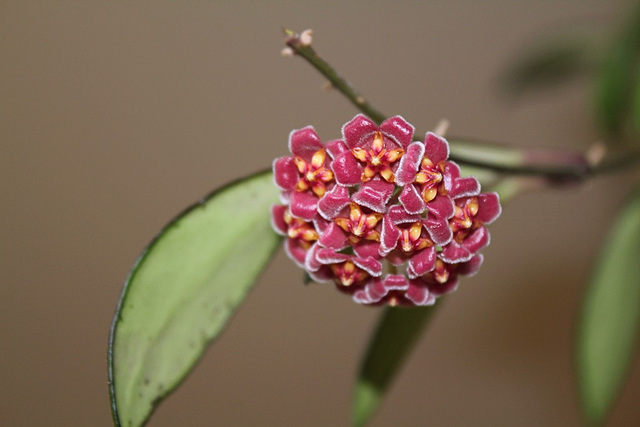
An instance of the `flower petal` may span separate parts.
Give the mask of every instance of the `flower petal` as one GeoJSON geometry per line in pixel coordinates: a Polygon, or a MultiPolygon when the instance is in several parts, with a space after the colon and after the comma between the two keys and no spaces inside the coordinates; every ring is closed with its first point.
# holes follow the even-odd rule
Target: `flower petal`
{"type": "Polygon", "coordinates": [[[400,230],[396,227],[390,215],[388,214],[384,216],[382,226],[382,230],[380,238],[380,255],[385,256],[394,249],[396,248],[398,240],[401,234],[400,230]]]}
{"type": "Polygon", "coordinates": [[[499,197],[497,193],[486,193],[478,195],[478,205],[479,203],[478,212],[476,218],[486,224],[493,222],[501,213],[501,208],[499,200],[499,197]]]}
{"type": "Polygon", "coordinates": [[[478,271],[482,263],[484,258],[482,254],[477,254],[470,260],[464,263],[458,264],[458,267],[456,271],[459,275],[471,276],[475,275],[478,271]]]}
{"type": "Polygon", "coordinates": [[[285,251],[288,256],[300,267],[304,268],[306,256],[308,251],[301,246],[299,241],[296,239],[287,238],[285,244],[285,251]]]}
{"type": "Polygon", "coordinates": [[[452,274],[448,281],[444,283],[440,283],[436,281],[429,282],[427,286],[430,293],[436,297],[438,297],[452,292],[456,290],[458,286],[458,279],[456,274],[452,274]]]}
{"type": "Polygon", "coordinates": [[[398,199],[406,211],[410,214],[420,214],[424,212],[426,208],[425,202],[416,189],[414,185],[406,185],[403,189],[398,199]]]}
{"type": "Polygon", "coordinates": [[[309,273],[316,272],[322,267],[322,265],[317,258],[317,252],[323,248],[319,244],[315,243],[309,250],[306,255],[304,265],[305,270],[309,273]]]}
{"type": "Polygon", "coordinates": [[[480,183],[476,178],[472,177],[467,177],[463,178],[458,178],[452,181],[451,189],[449,191],[449,196],[453,198],[467,197],[472,196],[478,195],[480,191],[480,183]]]}
{"type": "Polygon", "coordinates": [[[455,205],[453,200],[451,197],[439,195],[430,202],[425,205],[429,211],[429,215],[435,218],[440,219],[448,219],[454,216],[455,210],[455,205]]]}
{"type": "Polygon", "coordinates": [[[318,211],[322,217],[328,220],[336,218],[344,207],[348,206],[351,201],[348,190],[345,186],[336,185],[319,200],[318,207],[318,211]]]}
{"type": "Polygon", "coordinates": [[[395,188],[394,184],[389,183],[379,179],[375,179],[361,185],[358,191],[355,192],[352,196],[352,200],[361,205],[369,208],[376,212],[385,213],[387,209],[387,203],[391,197],[395,188]]]}
{"type": "Polygon", "coordinates": [[[284,220],[284,215],[287,210],[288,206],[278,205],[274,205],[271,209],[271,223],[274,230],[277,234],[282,235],[287,235],[288,230],[288,226],[284,220]]]}
{"type": "Polygon", "coordinates": [[[307,271],[312,280],[318,283],[332,282],[335,276],[331,269],[326,266],[322,265],[317,271],[307,271]]]}
{"type": "Polygon", "coordinates": [[[291,196],[291,192],[292,194],[293,190],[282,190],[280,193],[279,197],[280,203],[287,205],[290,203],[291,196]]]}
{"type": "Polygon", "coordinates": [[[488,230],[484,227],[480,227],[468,236],[464,240],[461,245],[471,253],[474,254],[481,249],[487,246],[490,242],[490,236],[488,230]]]}
{"type": "Polygon", "coordinates": [[[446,139],[432,132],[428,132],[425,137],[425,151],[424,155],[430,159],[434,164],[447,160],[449,155],[449,145],[446,139]]]}
{"type": "MultiPolygon", "coordinates": [[[[435,247],[432,247],[419,251],[412,256],[408,262],[411,272],[409,275],[410,278],[414,279],[427,273],[432,270],[435,266],[436,258],[436,254],[435,247]]],[[[409,273],[409,267],[408,270],[409,273]]]]}
{"type": "Polygon", "coordinates": [[[443,180],[444,188],[448,191],[450,191],[453,185],[453,181],[460,177],[460,170],[459,166],[455,163],[448,160],[445,164],[443,172],[443,180]]]}
{"type": "Polygon", "coordinates": [[[410,185],[414,180],[424,153],[424,144],[418,142],[414,142],[409,145],[405,153],[400,160],[396,174],[396,184],[400,186],[410,185]]]}
{"type": "Polygon", "coordinates": [[[345,142],[348,148],[351,149],[364,145],[368,136],[369,136],[378,130],[378,126],[368,118],[362,114],[358,114],[351,120],[344,125],[342,129],[342,134],[345,142]]]}
{"type": "Polygon", "coordinates": [[[436,300],[435,296],[430,293],[428,289],[426,284],[422,281],[418,280],[410,280],[409,287],[405,293],[405,297],[416,305],[419,306],[424,306],[433,305],[436,300]]]}
{"type": "Polygon", "coordinates": [[[332,249],[324,248],[319,248],[316,252],[315,256],[318,262],[325,265],[341,263],[349,260],[351,257],[350,255],[339,253],[332,249]]]}
{"type": "Polygon", "coordinates": [[[339,184],[349,186],[361,183],[362,167],[350,151],[346,151],[337,155],[331,165],[336,180],[339,184]]]}
{"type": "Polygon", "coordinates": [[[436,245],[443,246],[447,244],[452,240],[453,234],[451,229],[447,220],[443,219],[428,218],[428,219],[424,221],[427,231],[431,239],[436,245]]]}
{"type": "Polygon", "coordinates": [[[318,233],[323,233],[324,231],[331,222],[332,221],[328,221],[323,218],[319,216],[317,216],[312,220],[314,227],[318,233]]]}
{"type": "Polygon", "coordinates": [[[365,286],[365,290],[371,301],[375,303],[379,301],[388,294],[388,289],[384,285],[383,280],[379,278],[375,278],[365,286]]]}
{"type": "Polygon", "coordinates": [[[415,128],[410,124],[401,116],[394,116],[384,121],[380,126],[380,130],[393,140],[404,149],[407,149],[413,138],[415,128]]]}
{"type": "Polygon", "coordinates": [[[353,293],[352,298],[354,302],[358,304],[367,305],[372,303],[370,298],[365,289],[360,289],[353,293]]]}
{"type": "Polygon", "coordinates": [[[366,240],[362,239],[360,242],[353,246],[354,253],[360,258],[366,258],[370,257],[375,259],[380,258],[379,252],[380,244],[379,242],[366,240]]]}
{"type": "Polygon", "coordinates": [[[291,201],[290,210],[292,215],[296,217],[301,218],[308,221],[312,220],[317,214],[317,209],[318,199],[314,195],[307,193],[293,192],[291,196],[291,201]]]}
{"type": "Polygon", "coordinates": [[[383,285],[387,291],[394,290],[407,290],[409,286],[409,282],[405,276],[393,274],[388,274],[383,280],[383,285]]]}
{"type": "Polygon", "coordinates": [[[288,145],[290,150],[295,156],[299,156],[306,161],[310,161],[313,154],[322,148],[322,143],[314,128],[312,126],[308,126],[301,129],[294,130],[290,133],[288,145]]]}
{"type": "Polygon", "coordinates": [[[390,218],[394,224],[412,223],[420,221],[423,218],[418,214],[411,214],[407,213],[405,209],[400,205],[394,205],[389,208],[386,216],[390,218]]]}
{"type": "Polygon", "coordinates": [[[277,159],[273,162],[274,178],[276,185],[282,189],[287,190],[293,189],[299,179],[299,173],[292,157],[282,157],[277,159]]]}
{"type": "Polygon", "coordinates": [[[352,260],[356,266],[357,266],[371,275],[371,276],[378,277],[382,274],[382,264],[377,260],[372,257],[362,258],[358,258],[354,257],[352,260]]]}
{"type": "Polygon", "coordinates": [[[326,143],[324,147],[329,156],[334,159],[341,153],[349,150],[344,141],[340,140],[333,140],[326,143]]]}
{"type": "Polygon", "coordinates": [[[368,282],[365,287],[357,291],[353,294],[353,298],[355,302],[362,304],[371,304],[379,302],[387,293],[387,291],[384,286],[382,282],[378,277],[368,282]]]}
{"type": "Polygon", "coordinates": [[[336,250],[341,250],[347,246],[347,236],[345,232],[338,226],[332,221],[326,228],[322,234],[319,240],[319,244],[324,247],[336,250]]]}
{"type": "Polygon", "coordinates": [[[465,262],[471,259],[473,255],[466,247],[464,247],[454,240],[449,243],[443,247],[443,251],[438,256],[444,261],[448,263],[456,263],[465,262]]]}

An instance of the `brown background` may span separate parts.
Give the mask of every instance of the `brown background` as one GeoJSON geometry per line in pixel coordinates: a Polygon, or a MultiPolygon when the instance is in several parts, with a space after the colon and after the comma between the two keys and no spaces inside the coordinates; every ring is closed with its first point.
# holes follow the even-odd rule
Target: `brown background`
{"type": "MultiPolygon", "coordinates": [[[[555,93],[536,94],[528,103],[511,104],[496,95],[496,79],[509,59],[531,40],[572,23],[603,32],[627,12],[629,1],[578,1],[324,2],[312,5],[294,1],[260,2],[56,2],[0,2],[1,278],[0,424],[34,426],[109,426],[106,375],[106,346],[108,329],[123,279],[142,247],[174,214],[212,188],[266,166],[285,153],[288,131],[313,123],[323,139],[337,137],[341,125],[356,113],[338,94],[320,90],[324,80],[299,59],[280,58],[281,26],[315,29],[315,47],[388,114],[401,114],[422,129],[433,127],[442,116],[451,120],[451,133],[536,146],[584,148],[597,139],[590,113],[591,88],[586,78],[555,93]]],[[[493,242],[480,275],[465,282],[438,315],[407,364],[372,426],[573,426],[581,424],[572,373],[572,336],[582,287],[609,222],[627,189],[624,177],[610,177],[576,188],[525,195],[508,204],[500,221],[492,227],[493,242]]],[[[377,311],[361,307],[327,286],[302,287],[300,271],[281,254],[267,271],[221,340],[211,349],[188,381],[155,413],[150,426],[265,425],[335,426],[348,424],[352,379],[377,311]]],[[[632,376],[611,419],[611,426],[640,426],[640,370],[636,359],[632,376]]]]}

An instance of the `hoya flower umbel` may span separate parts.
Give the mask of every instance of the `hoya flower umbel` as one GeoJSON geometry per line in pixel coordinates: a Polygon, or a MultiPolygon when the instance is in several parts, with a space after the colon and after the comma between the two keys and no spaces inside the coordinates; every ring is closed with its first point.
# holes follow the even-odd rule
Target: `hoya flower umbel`
{"type": "Polygon", "coordinates": [[[356,302],[371,305],[431,305],[438,297],[457,289],[459,276],[475,275],[484,259],[479,251],[489,243],[489,233],[485,226],[497,218],[501,210],[497,194],[480,192],[480,183],[474,177],[461,177],[459,166],[448,160],[449,144],[443,137],[428,132],[423,141],[413,141],[414,127],[398,115],[378,125],[363,115],[357,115],[343,126],[341,138],[323,144],[313,128],[307,127],[291,132],[289,139],[290,156],[279,158],[274,163],[275,182],[281,189],[282,205],[273,206],[272,215],[274,230],[285,237],[285,251],[299,265],[304,268],[312,279],[319,282],[333,282],[339,290],[352,296],[356,302]]]}

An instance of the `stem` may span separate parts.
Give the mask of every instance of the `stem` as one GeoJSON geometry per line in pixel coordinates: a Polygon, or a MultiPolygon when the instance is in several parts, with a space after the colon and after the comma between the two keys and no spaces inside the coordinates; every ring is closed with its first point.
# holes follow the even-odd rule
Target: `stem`
{"type": "MultiPolygon", "coordinates": [[[[452,141],[449,159],[464,165],[483,168],[511,175],[540,176],[545,177],[553,183],[563,183],[569,181],[581,181],[598,174],[617,171],[621,168],[629,167],[640,162],[640,151],[636,150],[615,153],[607,156],[594,164],[589,162],[585,155],[579,154],[567,155],[561,152],[548,150],[521,150],[502,146],[498,149],[502,155],[498,156],[486,156],[487,144],[476,143],[474,148],[465,148],[458,145],[455,138],[450,138],[452,141]],[[505,150],[510,151],[510,155],[504,156],[505,150]]],[[[384,121],[387,117],[373,106],[325,60],[319,56],[311,46],[309,41],[303,42],[300,37],[292,31],[284,29],[286,36],[285,43],[293,52],[303,58],[329,80],[333,86],[349,100],[358,109],[378,124],[384,121]]],[[[416,133],[417,139],[421,139],[420,134],[416,133]]],[[[495,144],[491,144],[496,150],[495,144]]]]}
{"type": "Polygon", "coordinates": [[[302,43],[298,35],[289,30],[284,29],[287,36],[285,43],[298,55],[302,57],[328,79],[332,86],[337,89],[358,109],[378,124],[382,123],[387,117],[382,113],[373,107],[347,80],[340,76],[334,68],[326,61],[318,55],[311,45],[302,43]]]}

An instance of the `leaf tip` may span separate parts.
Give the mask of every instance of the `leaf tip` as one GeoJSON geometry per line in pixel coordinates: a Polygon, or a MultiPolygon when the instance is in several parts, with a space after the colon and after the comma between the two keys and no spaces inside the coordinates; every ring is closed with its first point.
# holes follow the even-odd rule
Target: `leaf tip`
{"type": "Polygon", "coordinates": [[[355,386],[353,401],[352,424],[353,427],[361,427],[365,426],[377,410],[381,396],[380,390],[373,384],[367,381],[361,381],[355,386]]]}

